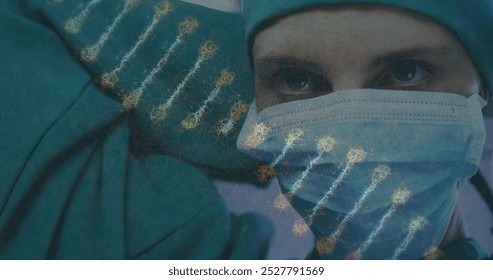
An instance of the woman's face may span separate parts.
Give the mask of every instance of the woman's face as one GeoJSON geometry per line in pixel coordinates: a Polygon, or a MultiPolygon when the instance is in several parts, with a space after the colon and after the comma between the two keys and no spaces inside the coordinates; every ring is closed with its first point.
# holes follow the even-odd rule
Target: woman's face
{"type": "Polygon", "coordinates": [[[311,98],[345,89],[367,88],[445,92],[466,95],[474,94],[480,91],[479,75],[465,49],[452,33],[434,21],[407,11],[383,6],[349,5],[305,11],[286,16],[258,33],[253,44],[253,53],[256,89],[257,107],[258,111],[273,105],[296,100],[311,98]]]}

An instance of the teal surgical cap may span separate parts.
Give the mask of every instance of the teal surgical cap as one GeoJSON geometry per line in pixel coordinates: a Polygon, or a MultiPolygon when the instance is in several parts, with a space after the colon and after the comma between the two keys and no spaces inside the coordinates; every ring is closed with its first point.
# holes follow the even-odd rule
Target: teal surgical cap
{"type": "Polygon", "coordinates": [[[292,0],[288,1],[282,0],[244,0],[244,13],[246,21],[246,27],[247,37],[251,44],[255,34],[265,22],[269,21],[296,11],[313,8],[319,6],[355,3],[378,4],[386,5],[409,10],[428,16],[452,30],[467,49],[479,70],[482,76],[484,85],[488,91],[490,98],[493,91],[493,0],[435,0],[431,1],[415,0],[292,0]]]}

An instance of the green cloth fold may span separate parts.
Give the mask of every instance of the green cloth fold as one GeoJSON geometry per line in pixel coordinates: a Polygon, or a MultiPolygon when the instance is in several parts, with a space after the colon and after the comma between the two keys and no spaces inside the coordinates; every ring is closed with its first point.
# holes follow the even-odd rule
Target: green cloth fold
{"type": "Polygon", "coordinates": [[[1,124],[0,161],[0,259],[219,259],[228,258],[255,259],[265,257],[273,229],[269,222],[259,216],[243,215],[231,216],[208,175],[215,174],[222,178],[254,180],[251,175],[258,164],[235,151],[235,141],[242,115],[236,119],[235,127],[228,136],[216,133],[217,124],[227,116],[232,105],[239,100],[248,103],[252,98],[250,70],[246,67],[241,49],[243,44],[240,16],[225,14],[177,1],[168,1],[175,8],[159,25],[120,72],[119,82],[111,88],[101,85],[102,74],[115,69],[150,24],[158,1],[140,1],[123,17],[108,37],[94,62],[81,61],[81,51],[98,41],[129,1],[63,1],[47,0],[11,1],[0,3],[0,83],[2,99],[0,103],[1,124]],[[178,23],[191,16],[201,23],[194,36],[186,37],[166,65],[146,88],[141,102],[135,108],[126,108],[121,104],[125,96],[138,87],[176,37],[178,23]],[[216,56],[207,60],[187,84],[169,112],[169,118],[158,122],[150,120],[149,115],[153,108],[162,103],[184,78],[197,56],[199,46],[206,40],[213,40],[219,48],[216,56]],[[219,73],[224,67],[235,73],[235,82],[224,86],[216,99],[209,103],[199,127],[187,131],[181,125],[182,120],[197,109],[214,87],[219,73]],[[72,34],[65,29],[66,23],[92,2],[97,3],[91,6],[79,33],[72,34]],[[228,26],[228,33],[217,32],[222,25],[228,26]]]}

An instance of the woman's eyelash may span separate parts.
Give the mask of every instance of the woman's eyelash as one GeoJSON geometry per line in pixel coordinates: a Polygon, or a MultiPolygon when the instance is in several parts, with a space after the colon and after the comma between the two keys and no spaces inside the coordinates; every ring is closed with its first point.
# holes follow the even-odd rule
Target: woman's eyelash
{"type": "Polygon", "coordinates": [[[309,94],[313,92],[325,91],[330,90],[330,83],[325,79],[323,75],[301,67],[284,67],[277,70],[273,75],[274,86],[282,93],[286,93],[299,94],[304,93],[309,94]]]}
{"type": "Polygon", "coordinates": [[[403,60],[398,60],[390,63],[385,67],[383,69],[376,82],[378,86],[394,85],[401,86],[413,86],[414,84],[418,84],[428,79],[432,75],[434,74],[436,67],[429,63],[424,61],[409,59],[405,59],[403,60]]]}

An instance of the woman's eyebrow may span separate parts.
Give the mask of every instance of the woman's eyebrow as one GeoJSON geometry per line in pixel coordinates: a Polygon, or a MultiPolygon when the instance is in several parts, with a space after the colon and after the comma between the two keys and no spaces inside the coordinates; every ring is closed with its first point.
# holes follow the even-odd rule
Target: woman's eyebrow
{"type": "Polygon", "coordinates": [[[298,57],[282,55],[273,55],[269,56],[263,57],[254,60],[254,64],[255,70],[261,71],[263,70],[270,69],[274,67],[281,67],[294,66],[292,67],[301,66],[310,69],[314,71],[321,71],[324,69],[319,64],[311,60],[303,59],[298,57]]]}
{"type": "Polygon", "coordinates": [[[379,56],[372,60],[369,66],[372,69],[394,62],[402,60],[415,58],[422,57],[428,57],[440,59],[445,57],[454,52],[453,48],[447,47],[446,46],[432,47],[416,46],[411,48],[400,50],[392,51],[380,56],[379,56]]]}

